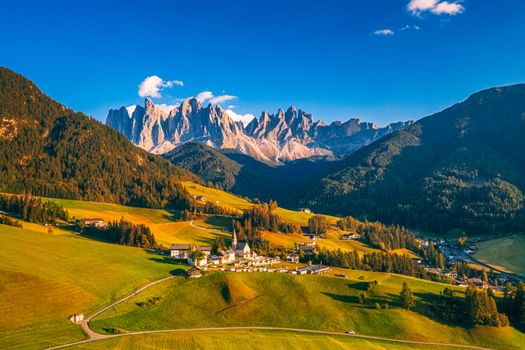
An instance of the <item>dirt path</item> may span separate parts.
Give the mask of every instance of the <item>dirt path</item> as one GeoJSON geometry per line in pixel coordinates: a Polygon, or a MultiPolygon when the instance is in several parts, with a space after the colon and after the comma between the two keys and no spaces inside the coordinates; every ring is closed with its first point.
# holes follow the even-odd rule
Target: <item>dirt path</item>
{"type": "Polygon", "coordinates": [[[97,333],[89,327],[89,322],[94,318],[109,310],[115,306],[135,296],[146,289],[152,286],[174,278],[176,276],[172,276],[149,283],[123,298],[96,312],[87,318],[83,320],[81,324],[82,328],[89,338],[79,341],[65,344],[48,348],[45,350],[59,349],[101,340],[126,336],[163,333],[201,332],[207,332],[229,330],[248,330],[280,331],[316,334],[338,336],[345,336],[397,343],[433,346],[453,347],[465,349],[491,350],[493,349],[476,346],[457,344],[453,344],[433,342],[424,342],[398,339],[375,336],[368,335],[348,334],[339,332],[283,327],[248,326],[230,327],[189,328],[185,329],[173,329],[145,331],[129,332],[121,334],[106,335],[97,333]]]}

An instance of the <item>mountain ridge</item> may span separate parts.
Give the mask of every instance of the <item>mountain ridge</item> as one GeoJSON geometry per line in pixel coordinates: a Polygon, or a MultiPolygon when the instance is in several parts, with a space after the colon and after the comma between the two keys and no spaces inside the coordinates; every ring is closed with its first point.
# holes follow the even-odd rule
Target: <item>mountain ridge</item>
{"type": "Polygon", "coordinates": [[[331,158],[343,157],[368,144],[394,131],[400,130],[410,125],[412,121],[393,123],[381,128],[372,123],[362,121],[358,119],[351,119],[346,122],[333,122],[328,125],[321,121],[314,121],[314,116],[292,106],[286,110],[280,109],[274,114],[264,111],[259,118],[255,118],[245,126],[240,122],[235,122],[220,105],[213,106],[209,104],[205,107],[195,98],[187,98],[178,106],[169,111],[163,111],[147,97],[144,107],[138,105],[130,110],[130,107],[110,110],[105,123],[120,132],[137,145],[153,153],[163,154],[186,142],[200,142],[218,149],[235,149],[256,159],[272,164],[277,164],[298,159],[321,156],[331,158]]]}
{"type": "Polygon", "coordinates": [[[289,200],[297,205],[310,206],[323,212],[353,215],[391,223],[397,223],[425,230],[442,232],[459,227],[469,232],[502,233],[525,229],[525,156],[523,152],[525,145],[525,83],[480,91],[444,110],[419,120],[406,129],[391,134],[357,151],[339,163],[336,169],[310,180],[306,185],[294,190],[295,198],[289,200]]]}

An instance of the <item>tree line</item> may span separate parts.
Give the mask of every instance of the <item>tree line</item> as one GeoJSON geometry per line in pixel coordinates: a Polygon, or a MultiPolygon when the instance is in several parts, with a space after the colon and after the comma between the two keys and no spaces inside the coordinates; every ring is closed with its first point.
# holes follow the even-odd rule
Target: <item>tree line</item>
{"type": "Polygon", "coordinates": [[[35,223],[46,224],[54,224],[59,220],[67,221],[69,218],[68,212],[61,206],[51,201],[43,200],[40,198],[27,195],[21,196],[0,194],[0,210],[11,214],[23,220],[35,223]]]}
{"type": "Polygon", "coordinates": [[[157,245],[155,238],[149,227],[143,224],[134,224],[121,218],[120,221],[111,222],[105,227],[100,227],[88,226],[83,228],[83,234],[84,234],[113,243],[130,246],[145,248],[155,248],[157,245]]]}

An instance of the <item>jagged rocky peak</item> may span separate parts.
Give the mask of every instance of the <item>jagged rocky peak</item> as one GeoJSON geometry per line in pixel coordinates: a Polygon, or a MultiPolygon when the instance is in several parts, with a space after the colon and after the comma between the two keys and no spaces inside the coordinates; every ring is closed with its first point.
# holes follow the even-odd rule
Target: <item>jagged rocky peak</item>
{"type": "Polygon", "coordinates": [[[363,122],[358,119],[351,119],[343,123],[335,122],[328,125],[319,120],[315,121],[313,115],[292,106],[285,110],[281,108],[274,114],[264,111],[258,119],[254,118],[245,127],[240,121],[236,121],[219,105],[208,104],[204,107],[195,97],[184,99],[179,106],[169,111],[163,110],[147,97],[143,107],[138,105],[109,110],[106,123],[122,133],[137,145],[153,153],[164,153],[186,142],[197,141],[218,148],[227,148],[236,149],[257,159],[273,163],[315,156],[341,156],[349,154],[361,147],[370,143],[387,134],[407,127],[411,123],[403,122],[393,124],[381,129],[372,123],[363,122]]]}

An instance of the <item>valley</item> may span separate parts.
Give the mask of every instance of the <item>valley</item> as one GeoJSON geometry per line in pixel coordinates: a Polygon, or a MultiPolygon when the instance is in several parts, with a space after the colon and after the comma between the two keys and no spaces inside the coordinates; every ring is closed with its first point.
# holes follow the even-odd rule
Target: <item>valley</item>
{"type": "Polygon", "coordinates": [[[55,10],[52,3],[26,7],[27,19],[11,23],[16,3],[5,4],[9,30],[0,30],[9,68],[0,65],[0,349],[352,349],[451,349],[516,350],[525,348],[525,89],[511,63],[522,54],[503,39],[519,32],[520,18],[510,19],[515,9],[498,12],[499,3],[488,11],[471,1],[409,0],[384,2],[368,17],[360,12],[369,5],[350,6],[344,1],[318,3],[308,17],[309,2],[279,2],[273,11],[263,12],[264,4],[211,1],[196,5],[191,2],[136,4],[71,4],[55,10]],[[464,31],[476,34],[489,49],[493,40],[499,42],[490,53],[455,29],[459,19],[467,19],[464,31]],[[137,11],[134,25],[121,22],[137,11]],[[494,25],[502,17],[505,34],[494,25]],[[470,47],[484,54],[464,55],[470,47]],[[476,24],[490,22],[490,32],[476,24]],[[219,51],[217,39],[228,39],[219,51]],[[483,20],[476,18],[484,11],[491,14],[483,20]],[[497,75],[496,63],[506,65],[497,75]]]}

